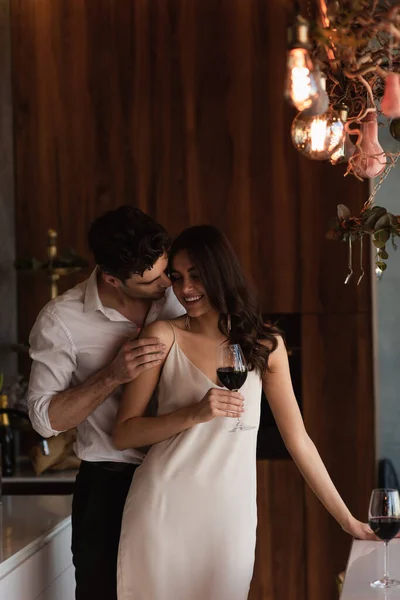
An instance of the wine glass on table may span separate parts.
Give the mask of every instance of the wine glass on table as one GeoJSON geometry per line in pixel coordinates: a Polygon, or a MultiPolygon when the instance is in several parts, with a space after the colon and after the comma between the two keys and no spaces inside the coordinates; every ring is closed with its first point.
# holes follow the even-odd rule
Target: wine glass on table
{"type": "MultiPolygon", "coordinates": [[[[244,384],[247,378],[248,371],[246,362],[243,353],[239,344],[221,345],[217,350],[217,376],[222,385],[232,391],[238,391],[244,384]]],[[[254,429],[254,426],[244,424],[241,417],[238,417],[236,425],[228,432],[239,432],[254,429]]]]}
{"type": "Polygon", "coordinates": [[[388,544],[391,539],[395,537],[400,530],[400,498],[398,490],[386,488],[372,490],[369,508],[369,524],[375,535],[385,542],[384,555],[384,574],[382,578],[370,583],[371,587],[380,588],[386,588],[395,587],[400,585],[400,581],[390,578],[388,572],[388,544]]]}

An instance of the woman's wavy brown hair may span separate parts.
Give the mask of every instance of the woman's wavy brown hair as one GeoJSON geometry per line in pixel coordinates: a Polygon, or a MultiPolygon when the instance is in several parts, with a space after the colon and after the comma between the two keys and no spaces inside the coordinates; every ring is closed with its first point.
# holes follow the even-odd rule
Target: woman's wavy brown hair
{"type": "Polygon", "coordinates": [[[268,369],[269,354],[277,348],[277,336],[281,332],[272,325],[264,322],[254,294],[246,280],[238,260],[230,243],[224,234],[215,227],[208,225],[201,225],[187,228],[173,241],[169,256],[169,271],[173,272],[173,261],[178,252],[185,249],[197,270],[210,302],[220,315],[218,325],[220,332],[227,336],[230,342],[240,344],[248,365],[249,371],[255,369],[261,374],[268,369]],[[231,329],[229,333],[227,328],[228,314],[231,318],[231,329]],[[268,340],[267,348],[257,340],[268,340]]]}

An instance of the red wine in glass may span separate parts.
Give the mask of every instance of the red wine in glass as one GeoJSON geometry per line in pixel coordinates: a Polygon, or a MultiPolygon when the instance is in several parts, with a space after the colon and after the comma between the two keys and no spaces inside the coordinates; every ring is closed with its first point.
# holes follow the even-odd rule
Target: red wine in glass
{"type": "Polygon", "coordinates": [[[379,538],[383,540],[385,544],[384,553],[384,573],[382,578],[371,582],[371,587],[378,588],[388,588],[400,586],[400,581],[390,578],[388,572],[388,544],[391,539],[395,537],[400,530],[400,496],[398,490],[386,488],[372,490],[369,508],[369,524],[371,528],[379,538]]]}
{"type": "MultiPolygon", "coordinates": [[[[222,385],[232,391],[238,391],[244,384],[247,378],[248,372],[247,365],[242,351],[239,344],[226,344],[219,347],[217,353],[217,375],[222,385]]],[[[254,426],[244,424],[240,416],[235,426],[229,431],[234,432],[244,431],[254,429],[254,426]]]]}
{"type": "Polygon", "coordinates": [[[388,542],[392,539],[399,533],[400,529],[400,518],[392,517],[378,517],[369,519],[369,524],[373,532],[382,540],[388,542]]]}
{"type": "Polygon", "coordinates": [[[247,369],[244,371],[237,370],[233,367],[223,367],[217,369],[218,378],[223,385],[230,390],[239,390],[244,384],[247,378],[247,369]]]}

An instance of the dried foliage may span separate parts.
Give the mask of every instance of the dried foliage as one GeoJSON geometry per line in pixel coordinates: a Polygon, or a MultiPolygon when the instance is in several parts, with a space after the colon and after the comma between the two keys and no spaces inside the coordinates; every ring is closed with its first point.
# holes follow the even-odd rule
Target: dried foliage
{"type": "Polygon", "coordinates": [[[383,95],[385,78],[390,71],[400,72],[400,3],[379,2],[375,0],[346,0],[330,2],[324,15],[322,21],[327,27],[321,25],[321,19],[312,25],[312,36],[316,44],[313,55],[314,60],[328,76],[328,93],[333,104],[343,101],[349,108],[349,122],[360,122],[368,112],[376,111],[376,103],[383,95]]]}

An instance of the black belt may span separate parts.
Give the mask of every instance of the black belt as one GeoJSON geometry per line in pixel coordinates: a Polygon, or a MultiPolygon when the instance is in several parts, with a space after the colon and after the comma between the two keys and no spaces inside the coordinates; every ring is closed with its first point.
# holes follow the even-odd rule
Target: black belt
{"type": "Polygon", "coordinates": [[[110,471],[120,473],[133,473],[139,465],[130,463],[123,462],[105,461],[81,461],[87,465],[98,467],[110,471]]]}

